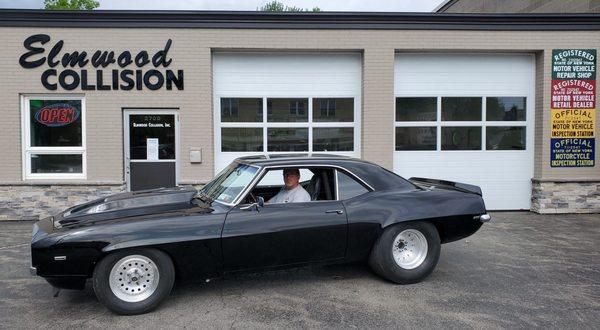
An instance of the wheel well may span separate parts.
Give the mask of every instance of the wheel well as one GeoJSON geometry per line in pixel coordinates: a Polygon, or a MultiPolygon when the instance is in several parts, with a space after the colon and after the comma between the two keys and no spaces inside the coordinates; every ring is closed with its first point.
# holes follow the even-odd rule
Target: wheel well
{"type": "Polygon", "coordinates": [[[447,243],[462,239],[471,235],[477,231],[481,227],[482,223],[474,218],[472,215],[463,215],[459,216],[455,216],[433,219],[428,220],[437,228],[441,243],[447,243]]]}
{"type": "Polygon", "coordinates": [[[115,253],[131,250],[152,249],[160,251],[166,254],[170,259],[173,264],[174,269],[176,278],[178,277],[179,271],[178,266],[175,259],[167,250],[152,246],[141,246],[137,247],[129,247],[103,252],[100,257],[96,259],[90,272],[90,277],[92,277],[94,270],[101,261],[108,256],[115,253]]]}
{"type": "Polygon", "coordinates": [[[473,216],[467,215],[462,216],[455,216],[423,219],[404,221],[399,221],[382,228],[384,230],[389,227],[399,224],[415,222],[427,222],[432,224],[436,229],[440,238],[440,243],[446,243],[458,240],[469,236],[479,229],[481,222],[473,220],[473,216]]]}

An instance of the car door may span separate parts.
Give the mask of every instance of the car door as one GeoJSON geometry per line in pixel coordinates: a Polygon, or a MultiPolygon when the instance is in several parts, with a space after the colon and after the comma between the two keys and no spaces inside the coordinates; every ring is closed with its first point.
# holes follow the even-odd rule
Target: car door
{"type": "Polygon", "coordinates": [[[343,204],[335,199],[330,201],[317,201],[302,203],[274,204],[266,204],[262,207],[244,210],[242,205],[235,207],[227,215],[222,234],[222,240],[224,267],[224,271],[232,271],[320,261],[344,258],[346,249],[347,231],[347,220],[343,204]]]}

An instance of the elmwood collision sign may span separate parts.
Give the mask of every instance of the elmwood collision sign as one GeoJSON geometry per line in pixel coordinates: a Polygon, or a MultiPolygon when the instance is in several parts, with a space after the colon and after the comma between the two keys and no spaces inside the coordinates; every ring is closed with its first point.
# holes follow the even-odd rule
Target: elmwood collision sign
{"type": "Polygon", "coordinates": [[[184,90],[184,70],[160,70],[168,67],[173,60],[167,56],[173,40],[168,39],[164,47],[150,55],[146,49],[133,53],[127,50],[117,54],[113,51],[107,50],[96,50],[92,52],[83,51],[63,52],[64,41],[60,40],[50,47],[45,46],[52,40],[48,34],[36,34],[25,39],[23,45],[27,51],[20,56],[19,63],[23,68],[30,69],[45,66],[49,67],[41,75],[41,83],[47,90],[56,90],[60,87],[65,90],[73,90],[77,89],[106,91],[111,90],[158,90],[164,87],[167,90],[177,89],[184,90]],[[81,69],[90,65],[96,70],[81,69]],[[135,65],[136,69],[127,69],[130,65],[135,65]]]}

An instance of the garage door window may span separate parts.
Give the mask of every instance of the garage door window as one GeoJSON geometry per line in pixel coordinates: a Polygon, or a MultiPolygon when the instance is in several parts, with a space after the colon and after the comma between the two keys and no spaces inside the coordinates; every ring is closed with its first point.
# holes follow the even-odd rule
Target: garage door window
{"type": "Polygon", "coordinates": [[[263,115],[263,107],[261,98],[223,98],[221,101],[221,120],[224,122],[261,122],[263,115]]]}
{"type": "Polygon", "coordinates": [[[402,122],[413,121],[436,121],[437,115],[437,98],[433,97],[407,97],[405,98],[396,98],[396,121],[402,122]]]}
{"type": "Polygon", "coordinates": [[[486,119],[489,121],[526,121],[526,97],[486,97],[486,119]]]}
{"type": "Polygon", "coordinates": [[[482,99],[474,97],[442,97],[441,117],[443,121],[481,121],[482,115],[482,99]]]}
{"type": "Polygon", "coordinates": [[[313,98],[313,122],[354,122],[354,98],[313,98]]]}
{"type": "Polygon", "coordinates": [[[355,133],[354,98],[314,98],[310,97],[302,98],[243,98],[223,97],[219,99],[221,112],[220,128],[221,152],[333,152],[353,152],[355,147],[355,133]]]}
{"type": "Polygon", "coordinates": [[[267,99],[267,109],[268,113],[267,118],[267,122],[308,122],[308,117],[307,104],[308,100],[306,99],[271,98],[267,99]]]}
{"type": "Polygon", "coordinates": [[[442,127],[442,135],[441,140],[442,146],[442,150],[481,150],[481,127],[464,127],[458,126],[456,127],[442,127]]]}
{"type": "Polygon", "coordinates": [[[25,179],[85,179],[85,110],[83,98],[76,97],[43,96],[39,97],[23,97],[23,129],[24,151],[23,171],[25,179]]]}
{"type": "Polygon", "coordinates": [[[499,150],[526,150],[526,97],[507,97],[497,96],[475,97],[459,97],[446,96],[442,97],[396,97],[395,151],[437,151],[484,150],[494,151],[499,150]]]}
{"type": "Polygon", "coordinates": [[[234,152],[253,151],[263,151],[263,134],[261,128],[222,128],[221,135],[222,151],[234,152]]]}

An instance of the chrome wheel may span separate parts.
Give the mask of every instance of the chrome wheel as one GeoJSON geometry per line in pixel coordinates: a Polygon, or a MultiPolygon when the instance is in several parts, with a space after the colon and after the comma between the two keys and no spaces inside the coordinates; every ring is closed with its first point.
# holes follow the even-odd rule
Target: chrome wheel
{"type": "Polygon", "coordinates": [[[394,240],[392,247],[392,251],[394,259],[397,265],[404,269],[413,269],[421,265],[426,258],[428,249],[428,244],[426,238],[421,232],[415,229],[406,229],[398,234],[394,240]]]}
{"type": "Polygon", "coordinates": [[[109,277],[109,281],[110,289],[117,298],[127,302],[139,302],[144,300],[151,296],[156,291],[160,279],[159,275],[159,271],[155,263],[150,259],[142,255],[131,255],[123,258],[116,262],[112,268],[109,277]]]}

